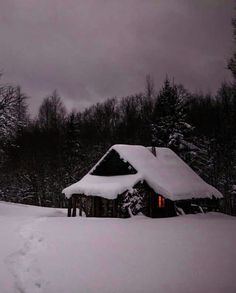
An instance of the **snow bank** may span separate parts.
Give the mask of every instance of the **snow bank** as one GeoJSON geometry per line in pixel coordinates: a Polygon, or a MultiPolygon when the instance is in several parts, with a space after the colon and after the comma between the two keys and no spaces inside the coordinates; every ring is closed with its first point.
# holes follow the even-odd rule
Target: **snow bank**
{"type": "Polygon", "coordinates": [[[236,293],[236,254],[235,250],[236,236],[236,218],[216,213],[192,215],[162,219],[152,219],[140,216],[129,219],[76,218],[56,217],[58,209],[47,209],[30,206],[13,205],[0,202],[0,292],[5,293],[14,293],[18,292],[31,293],[62,293],[66,292],[75,293],[144,293],[200,293],[236,293]],[[22,217],[23,210],[28,216],[22,217]],[[1,214],[4,209],[6,214],[1,214]]]}
{"type": "Polygon", "coordinates": [[[66,209],[52,208],[42,207],[30,205],[19,204],[8,202],[0,201],[0,216],[15,217],[49,217],[47,216],[54,217],[67,216],[67,212],[66,209]]]}
{"type": "Polygon", "coordinates": [[[187,164],[172,151],[167,148],[156,148],[156,157],[152,154],[148,148],[142,146],[128,145],[115,145],[109,149],[109,150],[88,174],[78,182],[66,188],[62,192],[69,198],[73,193],[81,194],[102,196],[108,198],[116,198],[118,195],[131,188],[140,180],[145,180],[154,191],[172,200],[176,200],[196,198],[212,197],[213,195],[220,198],[223,195],[216,189],[202,180],[187,164]],[[91,175],[92,172],[103,159],[112,149],[116,151],[124,161],[128,161],[137,171],[138,173],[134,175],[114,176],[108,177],[91,175]]]}

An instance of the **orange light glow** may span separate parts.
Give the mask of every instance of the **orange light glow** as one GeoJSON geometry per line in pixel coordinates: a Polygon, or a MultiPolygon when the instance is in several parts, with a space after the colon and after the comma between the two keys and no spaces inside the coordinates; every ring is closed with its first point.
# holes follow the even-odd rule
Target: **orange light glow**
{"type": "Polygon", "coordinates": [[[159,195],[158,198],[158,207],[160,208],[164,208],[165,206],[165,198],[159,195]]]}

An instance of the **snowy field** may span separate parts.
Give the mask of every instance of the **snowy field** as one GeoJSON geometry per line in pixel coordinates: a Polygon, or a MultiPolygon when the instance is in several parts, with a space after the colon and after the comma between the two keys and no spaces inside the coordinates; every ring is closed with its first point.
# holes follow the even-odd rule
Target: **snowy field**
{"type": "Polygon", "coordinates": [[[129,219],[66,218],[65,211],[55,209],[34,207],[0,202],[0,293],[32,293],[36,292],[49,293],[100,293],[126,293],[130,292],[141,293],[190,293],[194,292],[223,293],[236,293],[236,218],[216,213],[193,215],[164,219],[150,219],[143,217],[136,217],[129,219]]]}

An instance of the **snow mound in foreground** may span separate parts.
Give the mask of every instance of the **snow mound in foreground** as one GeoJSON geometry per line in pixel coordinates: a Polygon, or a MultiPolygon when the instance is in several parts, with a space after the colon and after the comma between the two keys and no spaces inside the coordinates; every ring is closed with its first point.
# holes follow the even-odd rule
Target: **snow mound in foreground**
{"type": "Polygon", "coordinates": [[[17,205],[0,202],[0,293],[15,293],[19,292],[30,293],[62,293],[66,292],[75,293],[118,293],[122,292],[131,293],[155,292],[162,293],[236,293],[236,252],[235,248],[236,238],[236,218],[216,213],[192,215],[162,219],[152,219],[141,216],[128,219],[53,217],[59,210],[17,205]],[[29,215],[22,218],[22,214],[29,215]]]}

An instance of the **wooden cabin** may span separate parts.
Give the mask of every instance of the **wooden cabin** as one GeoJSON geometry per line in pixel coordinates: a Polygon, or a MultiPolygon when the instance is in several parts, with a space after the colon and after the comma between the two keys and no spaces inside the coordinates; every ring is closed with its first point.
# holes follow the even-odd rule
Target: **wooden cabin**
{"type": "Polygon", "coordinates": [[[143,146],[129,145],[114,145],[108,151],[87,175],[86,175],[79,181],[66,188],[62,191],[68,199],[68,216],[76,216],[78,208],[80,217],[84,214],[88,217],[118,217],[125,218],[136,214],[141,213],[149,217],[169,217],[177,215],[179,213],[194,213],[198,211],[209,210],[216,210],[218,206],[218,202],[222,195],[218,190],[204,181],[180,158],[171,150],[167,148],[148,148],[143,146]]]}

